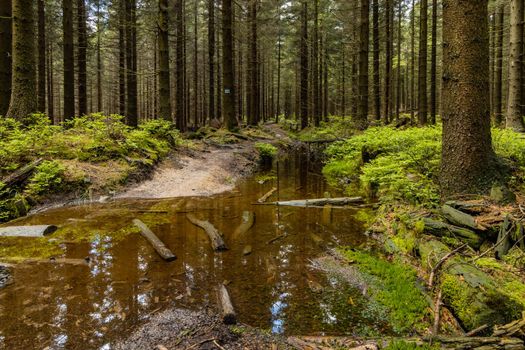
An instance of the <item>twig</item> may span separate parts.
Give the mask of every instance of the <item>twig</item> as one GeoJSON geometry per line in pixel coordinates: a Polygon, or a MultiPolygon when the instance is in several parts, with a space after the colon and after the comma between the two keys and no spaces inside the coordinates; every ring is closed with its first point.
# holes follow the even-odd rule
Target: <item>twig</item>
{"type": "Polygon", "coordinates": [[[280,239],[286,236],[286,234],[282,234],[280,235],[275,237],[271,239],[267,242],[267,245],[271,244],[280,239]]]}
{"type": "MultiPolygon", "coordinates": [[[[489,248],[484,252],[472,260],[473,263],[489,253],[491,251],[492,251],[498,247],[507,237],[512,231],[512,229],[514,226],[513,224],[510,229],[506,231],[504,235],[501,238],[496,244],[489,248]]],[[[508,215],[502,227],[502,230],[505,230],[505,228],[508,222],[508,215]]]]}
{"type": "Polygon", "coordinates": [[[489,327],[488,324],[485,324],[472,330],[465,334],[465,336],[470,337],[475,335],[481,332],[489,327]]]}
{"type": "Polygon", "coordinates": [[[438,270],[447,260],[460,251],[468,244],[465,243],[460,246],[454,250],[444,256],[432,269],[429,278],[428,287],[431,288],[433,287],[434,278],[436,273],[438,270]]]}
{"type": "Polygon", "coordinates": [[[213,340],[214,345],[218,347],[219,349],[224,350],[225,350],[225,348],[218,344],[219,343],[215,340],[213,340]]]}
{"type": "Polygon", "coordinates": [[[442,302],[442,294],[441,289],[439,289],[436,300],[435,305],[434,314],[433,335],[433,336],[437,336],[439,332],[440,316],[440,310],[442,302]]]}

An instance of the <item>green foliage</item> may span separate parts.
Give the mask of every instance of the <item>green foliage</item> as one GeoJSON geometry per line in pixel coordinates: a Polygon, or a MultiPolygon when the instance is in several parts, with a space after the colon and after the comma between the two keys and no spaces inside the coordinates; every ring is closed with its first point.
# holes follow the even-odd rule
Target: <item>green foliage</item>
{"type": "Polygon", "coordinates": [[[261,158],[268,158],[272,159],[273,158],[277,155],[278,151],[278,149],[274,146],[268,143],[263,143],[259,142],[255,144],[255,147],[259,154],[261,158]]]}
{"type": "Polygon", "coordinates": [[[319,127],[309,127],[303,130],[298,134],[298,138],[303,141],[320,140],[334,140],[343,138],[347,138],[355,134],[355,130],[351,117],[331,116],[328,121],[321,121],[319,127]]]}
{"type": "Polygon", "coordinates": [[[355,263],[361,272],[367,274],[371,285],[371,296],[382,305],[384,305],[389,311],[389,319],[394,331],[398,333],[411,332],[415,331],[422,332],[428,325],[428,302],[418,286],[416,272],[411,268],[397,261],[391,262],[379,257],[364,252],[356,251],[349,249],[344,249],[342,252],[346,259],[355,263]]]}
{"type": "MultiPolygon", "coordinates": [[[[401,130],[390,127],[377,127],[368,129],[363,133],[344,141],[335,143],[326,150],[329,159],[323,171],[331,184],[345,187],[357,183],[367,193],[372,196],[378,195],[384,201],[400,200],[413,204],[422,204],[432,207],[438,203],[439,195],[438,177],[440,169],[442,125],[419,128],[410,128],[401,130]]],[[[493,129],[493,142],[496,153],[505,160],[511,164],[514,170],[514,182],[522,186],[525,181],[525,138],[521,135],[510,130],[493,129]]]]}
{"type": "Polygon", "coordinates": [[[25,193],[30,196],[38,196],[44,193],[48,193],[53,190],[59,187],[62,182],[62,175],[64,168],[58,163],[54,161],[45,161],[38,166],[29,181],[25,190],[25,193]]]}
{"type": "Polygon", "coordinates": [[[393,341],[386,347],[382,349],[387,350],[437,350],[441,348],[439,344],[430,345],[424,344],[426,345],[420,345],[413,343],[402,341],[393,341]]]}

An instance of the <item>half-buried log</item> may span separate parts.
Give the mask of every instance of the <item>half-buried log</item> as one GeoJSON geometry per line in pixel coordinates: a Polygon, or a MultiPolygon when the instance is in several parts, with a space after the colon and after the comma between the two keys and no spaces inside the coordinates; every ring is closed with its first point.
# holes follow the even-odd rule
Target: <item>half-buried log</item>
{"type": "Polygon", "coordinates": [[[222,310],[222,318],[224,323],[229,325],[236,323],[236,314],[233,307],[229,294],[225,286],[222,283],[219,287],[219,299],[221,304],[222,310]]]}
{"type": "Polygon", "coordinates": [[[35,168],[43,162],[43,158],[40,158],[20,168],[10,175],[2,179],[1,181],[6,187],[10,187],[16,185],[18,185],[26,181],[32,173],[35,168]]]}
{"type": "Polygon", "coordinates": [[[32,226],[18,226],[4,227],[0,228],[0,237],[43,237],[51,234],[57,230],[57,226],[51,225],[36,225],[32,226]]]}
{"type": "Polygon", "coordinates": [[[222,234],[208,221],[203,220],[199,220],[198,218],[191,214],[187,214],[186,216],[191,223],[201,228],[206,232],[210,239],[212,247],[215,251],[223,251],[228,249],[222,237],[222,234]]]}
{"type": "Polygon", "coordinates": [[[298,200],[282,201],[266,203],[270,205],[287,206],[299,207],[320,206],[330,205],[335,206],[343,206],[353,204],[360,204],[364,202],[363,197],[343,197],[339,198],[328,198],[312,199],[298,200]]]}
{"type": "Polygon", "coordinates": [[[275,188],[274,186],[272,189],[265,194],[260,198],[258,199],[258,203],[265,203],[269,197],[271,197],[277,190],[276,186],[275,188]]]}
{"type": "Polygon", "coordinates": [[[141,231],[141,235],[151,244],[156,251],[164,260],[168,261],[172,261],[176,259],[176,257],[166,245],[146,226],[143,222],[138,219],[133,220],[134,225],[138,227],[141,231]]]}
{"type": "Polygon", "coordinates": [[[476,221],[474,217],[445,204],[442,207],[442,211],[446,218],[452,223],[456,225],[466,227],[475,230],[485,230],[485,228],[479,225],[476,221]]]}
{"type": "Polygon", "coordinates": [[[243,211],[242,216],[242,221],[240,225],[236,228],[233,234],[233,238],[236,239],[243,235],[254,225],[255,219],[255,213],[250,211],[243,211]]]}
{"type": "Polygon", "coordinates": [[[481,245],[484,239],[478,235],[473,231],[469,229],[456,226],[452,225],[442,222],[426,218],[423,219],[425,226],[425,230],[430,233],[436,236],[441,237],[450,237],[457,238],[466,243],[477,250],[481,245]]]}

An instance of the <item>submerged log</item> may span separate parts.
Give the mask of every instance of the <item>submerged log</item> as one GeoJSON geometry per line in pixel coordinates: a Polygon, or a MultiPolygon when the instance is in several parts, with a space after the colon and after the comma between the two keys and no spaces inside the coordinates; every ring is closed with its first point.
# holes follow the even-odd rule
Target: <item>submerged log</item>
{"type": "Polygon", "coordinates": [[[187,219],[193,224],[201,228],[206,232],[210,239],[212,247],[215,251],[220,251],[229,250],[225,243],[220,232],[208,221],[204,220],[200,220],[192,214],[187,214],[187,219]]]}
{"type": "Polygon", "coordinates": [[[423,219],[425,226],[425,230],[431,233],[436,236],[441,237],[451,237],[458,238],[465,242],[477,250],[481,245],[484,239],[478,235],[473,231],[468,229],[452,225],[442,222],[426,218],[423,219]]]}
{"type": "Polygon", "coordinates": [[[0,237],[43,237],[51,234],[57,230],[57,226],[51,225],[35,225],[31,226],[18,226],[4,227],[0,228],[0,237]]]}
{"type": "Polygon", "coordinates": [[[236,323],[236,314],[233,307],[229,294],[225,286],[222,283],[219,287],[219,300],[221,304],[222,310],[222,318],[224,323],[229,325],[236,323]]]}
{"type": "Polygon", "coordinates": [[[7,187],[12,187],[10,186],[18,185],[26,181],[32,173],[37,166],[43,162],[43,158],[40,158],[20,168],[10,175],[4,178],[0,181],[7,187]]]}
{"type": "Polygon", "coordinates": [[[266,203],[270,205],[287,206],[302,207],[319,206],[321,207],[326,205],[339,206],[343,206],[351,204],[359,204],[364,203],[363,197],[342,197],[340,198],[328,198],[312,199],[298,200],[282,201],[266,203]]]}
{"type": "Polygon", "coordinates": [[[168,261],[172,261],[176,259],[176,257],[166,245],[146,226],[143,222],[138,219],[134,219],[133,222],[141,231],[141,235],[151,244],[156,251],[164,260],[168,261]]]}
{"type": "Polygon", "coordinates": [[[476,221],[474,217],[445,204],[442,207],[442,211],[446,218],[452,223],[456,225],[466,227],[475,230],[485,230],[485,228],[479,225],[476,221]]]}
{"type": "Polygon", "coordinates": [[[275,188],[274,186],[272,189],[265,194],[260,198],[258,199],[258,203],[265,203],[269,197],[270,198],[277,190],[276,186],[275,188]]]}
{"type": "Polygon", "coordinates": [[[36,258],[14,257],[6,257],[4,258],[0,258],[4,261],[7,261],[11,263],[18,263],[41,264],[55,264],[62,265],[83,266],[89,266],[89,258],[82,259],[68,258],[36,258]]]}
{"type": "Polygon", "coordinates": [[[245,234],[254,225],[255,219],[255,213],[250,211],[243,211],[242,216],[242,221],[240,225],[236,228],[233,234],[233,238],[236,239],[245,234]]]}

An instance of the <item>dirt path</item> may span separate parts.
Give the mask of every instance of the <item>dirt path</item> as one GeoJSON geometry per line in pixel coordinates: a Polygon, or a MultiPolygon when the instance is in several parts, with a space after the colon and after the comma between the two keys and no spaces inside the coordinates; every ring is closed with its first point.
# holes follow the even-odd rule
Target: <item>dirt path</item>
{"type": "Polygon", "coordinates": [[[256,165],[257,155],[252,143],[244,142],[235,145],[213,146],[206,146],[204,151],[189,151],[184,154],[177,154],[163,161],[154,172],[151,178],[131,187],[119,194],[114,198],[161,198],[195,196],[206,196],[224,192],[233,189],[236,180],[250,173],[256,165]]]}

